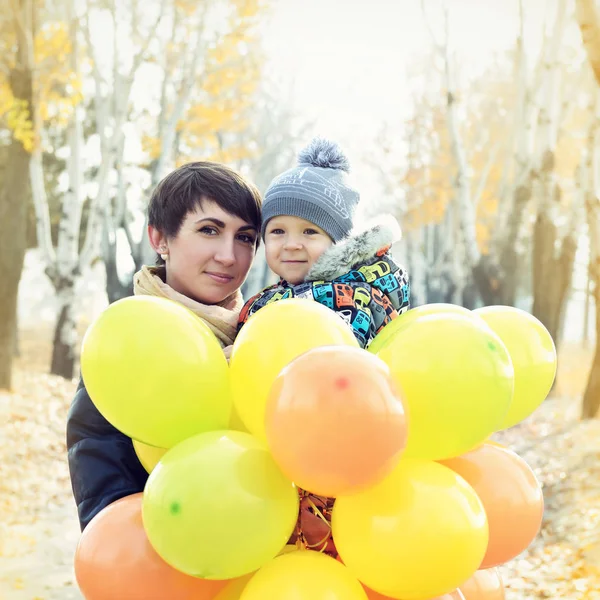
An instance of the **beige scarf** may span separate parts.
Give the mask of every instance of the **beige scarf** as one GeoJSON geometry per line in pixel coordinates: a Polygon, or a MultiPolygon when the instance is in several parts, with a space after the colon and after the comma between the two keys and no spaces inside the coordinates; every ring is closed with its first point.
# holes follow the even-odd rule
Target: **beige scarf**
{"type": "Polygon", "coordinates": [[[207,305],[196,301],[176,291],[164,282],[166,272],[164,267],[151,267],[143,266],[141,270],[134,275],[134,295],[146,295],[171,299],[183,305],[192,311],[205,322],[217,338],[223,347],[233,344],[236,335],[239,313],[243,305],[243,299],[239,289],[221,302],[214,305],[207,305]]]}

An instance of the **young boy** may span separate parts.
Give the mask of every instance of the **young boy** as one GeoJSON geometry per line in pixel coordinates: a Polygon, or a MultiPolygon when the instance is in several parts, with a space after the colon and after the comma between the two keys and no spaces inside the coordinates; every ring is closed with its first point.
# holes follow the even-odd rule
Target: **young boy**
{"type": "Polygon", "coordinates": [[[361,233],[352,232],[355,209],[359,201],[359,193],[352,187],[348,178],[349,162],[337,144],[317,137],[298,155],[298,165],[275,178],[267,190],[263,202],[262,233],[268,267],[281,278],[279,282],[255,295],[244,306],[240,314],[238,329],[257,311],[272,302],[293,297],[315,300],[333,310],[348,323],[362,348],[367,348],[378,332],[391,320],[409,309],[410,286],[407,273],[394,262],[389,253],[391,245],[400,238],[400,229],[393,216],[361,233]]]}

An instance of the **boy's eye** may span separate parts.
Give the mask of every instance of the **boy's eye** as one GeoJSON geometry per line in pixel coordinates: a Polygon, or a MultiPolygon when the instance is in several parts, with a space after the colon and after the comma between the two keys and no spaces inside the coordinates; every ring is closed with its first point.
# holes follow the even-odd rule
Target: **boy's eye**
{"type": "Polygon", "coordinates": [[[303,232],[307,235],[313,235],[318,234],[320,233],[316,230],[311,228],[308,228],[303,232]]]}
{"type": "Polygon", "coordinates": [[[284,231],[280,228],[275,228],[270,231],[270,234],[280,235],[284,233],[284,231]]]}

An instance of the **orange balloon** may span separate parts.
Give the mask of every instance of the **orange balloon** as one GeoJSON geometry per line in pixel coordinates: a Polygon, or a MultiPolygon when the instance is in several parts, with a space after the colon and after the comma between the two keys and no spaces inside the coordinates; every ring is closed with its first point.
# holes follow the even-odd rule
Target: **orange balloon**
{"type": "Polygon", "coordinates": [[[544,505],[541,487],[529,465],[515,453],[496,444],[485,443],[480,447],[456,458],[440,461],[460,475],[473,487],[481,500],[487,514],[489,526],[489,538],[488,549],[479,569],[485,569],[503,564],[517,556],[527,548],[538,534],[542,521],[544,505]]]}
{"type": "Polygon", "coordinates": [[[465,600],[505,600],[505,593],[503,583],[497,568],[492,569],[482,570],[477,571],[467,582],[461,585],[460,589],[464,596],[465,600]]]}
{"type": "MultiPolygon", "coordinates": [[[[429,600],[467,600],[466,598],[460,590],[456,590],[452,592],[429,600]]],[[[370,589],[363,585],[364,588],[367,594],[368,600],[396,600],[388,596],[385,596],[374,591],[370,589]]]]}
{"type": "Polygon", "coordinates": [[[150,545],[143,527],[141,511],[142,503],[142,492],[122,498],[106,507],[93,519],[82,533],[75,554],[75,573],[78,585],[86,600],[113,600],[118,597],[133,600],[210,600],[231,581],[212,581],[199,579],[180,572],[163,561],[150,545]]]}
{"type": "Polygon", "coordinates": [[[266,410],[266,427],[267,439],[272,455],[284,474],[301,488],[322,496],[335,497],[358,491],[382,480],[396,465],[406,444],[407,436],[407,418],[404,405],[391,377],[388,366],[376,356],[364,350],[346,346],[328,346],[313,349],[298,357],[282,370],[272,386],[266,410]]]}

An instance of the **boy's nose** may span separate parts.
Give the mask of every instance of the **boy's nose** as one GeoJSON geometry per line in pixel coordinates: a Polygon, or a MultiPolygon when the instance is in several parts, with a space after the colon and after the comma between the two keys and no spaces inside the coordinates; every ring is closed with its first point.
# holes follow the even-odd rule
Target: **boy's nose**
{"type": "Polygon", "coordinates": [[[287,237],[284,243],[284,248],[287,250],[296,249],[300,249],[302,246],[301,242],[297,239],[292,237],[287,237]]]}

